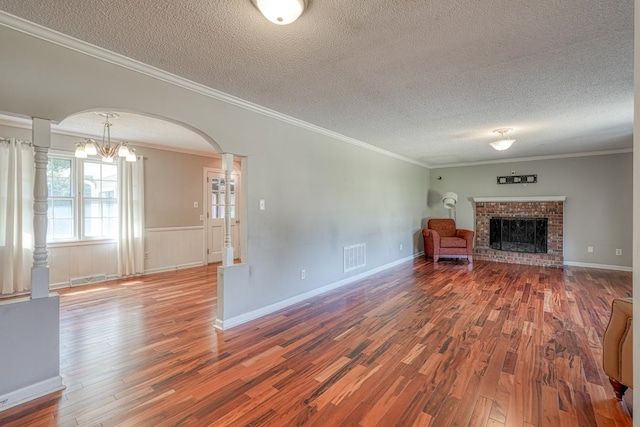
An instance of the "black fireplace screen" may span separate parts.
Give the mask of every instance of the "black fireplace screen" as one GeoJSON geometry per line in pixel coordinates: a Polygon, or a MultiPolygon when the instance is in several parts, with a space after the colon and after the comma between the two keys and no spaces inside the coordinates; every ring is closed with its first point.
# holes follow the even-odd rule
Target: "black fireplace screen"
{"type": "Polygon", "coordinates": [[[547,253],[547,218],[529,218],[525,219],[519,218],[492,218],[490,221],[490,246],[492,249],[515,252],[536,253],[547,253]]]}

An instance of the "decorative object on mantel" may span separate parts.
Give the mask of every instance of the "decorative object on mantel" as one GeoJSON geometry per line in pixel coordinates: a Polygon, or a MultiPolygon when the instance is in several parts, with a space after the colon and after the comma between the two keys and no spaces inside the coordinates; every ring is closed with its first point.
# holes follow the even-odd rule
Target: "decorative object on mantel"
{"type": "Polygon", "coordinates": [[[101,143],[89,138],[82,142],[77,143],[75,154],[75,158],[86,158],[90,155],[100,155],[103,162],[109,163],[113,163],[115,156],[124,157],[129,162],[136,162],[135,150],[128,147],[128,143],[124,141],[120,141],[116,144],[112,144],[110,134],[110,128],[112,124],[108,119],[116,119],[120,116],[116,113],[106,112],[97,112],[96,114],[106,119],[103,125],[103,135],[101,143]]]}
{"type": "Polygon", "coordinates": [[[511,147],[516,140],[511,138],[506,134],[513,129],[507,128],[502,128],[494,130],[495,133],[499,133],[501,137],[500,140],[489,143],[493,148],[499,151],[504,151],[511,147]]]}
{"type": "Polygon", "coordinates": [[[497,184],[524,184],[537,183],[537,174],[533,174],[529,175],[521,175],[499,176],[497,178],[497,184]]]}

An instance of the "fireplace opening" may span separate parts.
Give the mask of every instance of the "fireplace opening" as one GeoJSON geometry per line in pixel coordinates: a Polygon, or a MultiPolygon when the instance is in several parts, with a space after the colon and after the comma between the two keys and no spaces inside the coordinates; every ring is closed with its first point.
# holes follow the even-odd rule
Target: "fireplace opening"
{"type": "Polygon", "coordinates": [[[493,249],[513,252],[536,253],[547,253],[547,218],[490,218],[490,247],[493,249]]]}

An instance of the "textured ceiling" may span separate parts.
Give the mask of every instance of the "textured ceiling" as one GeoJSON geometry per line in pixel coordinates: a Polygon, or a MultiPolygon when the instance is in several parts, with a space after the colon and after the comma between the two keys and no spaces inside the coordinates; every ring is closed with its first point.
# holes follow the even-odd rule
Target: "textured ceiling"
{"type": "Polygon", "coordinates": [[[222,1],[114,0],[107,2],[92,0],[0,0],[1,10],[251,102],[433,166],[631,148],[633,121],[633,0],[428,0],[308,0],[307,11],[292,25],[280,26],[267,22],[249,0],[222,1]],[[510,127],[517,142],[507,152],[496,152],[488,144],[497,138],[492,129],[510,127]]]}

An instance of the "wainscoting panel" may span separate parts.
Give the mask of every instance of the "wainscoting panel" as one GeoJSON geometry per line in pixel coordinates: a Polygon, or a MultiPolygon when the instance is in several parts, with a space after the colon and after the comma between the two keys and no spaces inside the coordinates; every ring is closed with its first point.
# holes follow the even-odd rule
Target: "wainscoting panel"
{"type": "Polygon", "coordinates": [[[84,242],[76,244],[66,244],[58,246],[49,247],[50,280],[51,288],[69,287],[71,280],[81,278],[88,278],[84,281],[88,283],[93,282],[92,277],[106,276],[108,278],[114,277],[117,273],[117,246],[116,242],[84,242]]]}
{"type": "Polygon", "coordinates": [[[199,226],[195,227],[179,227],[147,229],[146,234],[145,251],[147,256],[145,264],[145,272],[149,273],[177,269],[186,268],[205,264],[204,253],[204,227],[199,226]]]}

